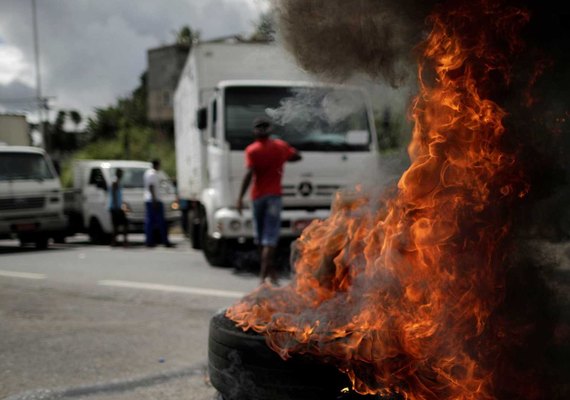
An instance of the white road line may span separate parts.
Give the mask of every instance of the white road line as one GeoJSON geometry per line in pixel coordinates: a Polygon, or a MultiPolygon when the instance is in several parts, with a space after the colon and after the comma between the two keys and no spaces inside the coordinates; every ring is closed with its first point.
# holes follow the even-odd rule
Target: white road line
{"type": "Polygon", "coordinates": [[[10,271],[0,270],[0,276],[19,278],[28,279],[32,279],[39,280],[46,279],[46,275],[42,274],[34,273],[20,272],[10,271]]]}
{"type": "Polygon", "coordinates": [[[168,285],[160,284],[114,280],[103,280],[98,282],[99,285],[106,286],[151,290],[171,292],[185,293],[199,295],[211,296],[229,298],[242,298],[246,293],[241,292],[199,288],[192,287],[168,285]]]}

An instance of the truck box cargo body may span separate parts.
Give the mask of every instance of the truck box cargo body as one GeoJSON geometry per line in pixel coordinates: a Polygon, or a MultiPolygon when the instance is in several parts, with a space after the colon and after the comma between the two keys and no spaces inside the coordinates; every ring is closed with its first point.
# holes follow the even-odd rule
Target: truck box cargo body
{"type": "Polygon", "coordinates": [[[0,145],[25,146],[31,146],[30,128],[25,115],[15,114],[0,114],[0,145]]]}
{"type": "Polygon", "coordinates": [[[35,243],[37,248],[46,248],[50,238],[61,239],[64,234],[66,223],[63,211],[63,197],[62,188],[59,178],[49,157],[43,149],[26,146],[10,146],[0,145],[0,238],[18,237],[22,243],[35,243]]]}
{"type": "MultiPolygon", "coordinates": [[[[66,194],[66,212],[71,222],[73,232],[88,232],[92,242],[98,243],[107,241],[112,230],[112,226],[109,208],[109,191],[118,168],[123,169],[123,202],[122,207],[127,215],[129,232],[144,232],[145,207],[143,193],[143,176],[145,171],[151,167],[151,163],[143,161],[115,160],[78,160],[73,163],[73,189],[66,194]]],[[[180,218],[180,213],[174,187],[171,182],[161,170],[163,176],[159,190],[164,207],[167,223],[171,226],[178,222],[180,218]]]]}
{"type": "Polygon", "coordinates": [[[308,223],[315,219],[323,219],[329,216],[332,197],[337,191],[358,183],[364,172],[376,169],[378,164],[377,141],[370,104],[364,91],[356,87],[327,85],[314,81],[296,66],[285,51],[277,46],[264,44],[241,44],[207,43],[194,46],[179,82],[175,97],[175,127],[178,195],[192,204],[193,215],[190,233],[193,247],[202,248],[208,261],[215,266],[225,264],[236,244],[250,242],[253,237],[251,210],[247,209],[239,216],[235,205],[245,171],[244,148],[253,141],[252,124],[254,117],[265,115],[274,121],[274,136],[285,140],[301,152],[303,159],[299,162],[286,164],[282,183],[283,203],[281,238],[295,238],[308,223]]]}

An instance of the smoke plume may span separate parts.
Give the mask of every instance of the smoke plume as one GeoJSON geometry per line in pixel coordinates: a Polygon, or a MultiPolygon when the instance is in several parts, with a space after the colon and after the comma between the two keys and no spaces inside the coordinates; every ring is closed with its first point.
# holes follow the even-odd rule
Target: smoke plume
{"type": "Polygon", "coordinates": [[[410,73],[410,64],[413,60],[412,48],[419,42],[425,27],[423,20],[437,0],[388,2],[380,0],[310,0],[276,0],[276,6],[280,31],[287,47],[295,56],[302,67],[311,72],[329,79],[345,80],[357,73],[364,73],[373,78],[384,79],[394,86],[401,85],[410,73]]]}

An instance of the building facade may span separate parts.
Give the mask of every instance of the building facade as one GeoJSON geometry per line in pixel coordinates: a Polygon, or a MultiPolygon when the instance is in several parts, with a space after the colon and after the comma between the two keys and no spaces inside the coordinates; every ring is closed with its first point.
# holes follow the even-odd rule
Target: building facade
{"type": "Polygon", "coordinates": [[[173,120],[173,98],[180,74],[183,69],[190,50],[190,46],[181,44],[175,44],[147,50],[147,117],[150,122],[160,124],[162,123],[171,124],[173,120]]]}

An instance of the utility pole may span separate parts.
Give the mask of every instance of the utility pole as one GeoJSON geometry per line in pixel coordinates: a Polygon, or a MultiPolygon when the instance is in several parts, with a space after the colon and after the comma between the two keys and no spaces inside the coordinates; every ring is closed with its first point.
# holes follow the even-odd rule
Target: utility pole
{"type": "Polygon", "coordinates": [[[41,135],[44,148],[48,148],[47,138],[45,133],[45,129],[43,119],[44,99],[42,98],[41,85],[41,74],[40,70],[39,49],[39,43],[37,23],[36,0],[32,0],[33,27],[34,45],[35,64],[36,74],[36,94],[38,106],[38,124],[41,135]]]}

